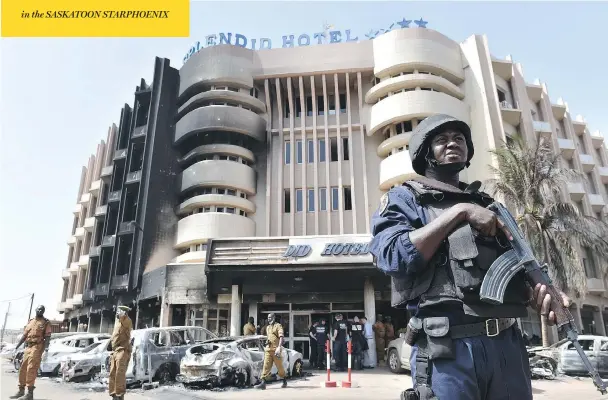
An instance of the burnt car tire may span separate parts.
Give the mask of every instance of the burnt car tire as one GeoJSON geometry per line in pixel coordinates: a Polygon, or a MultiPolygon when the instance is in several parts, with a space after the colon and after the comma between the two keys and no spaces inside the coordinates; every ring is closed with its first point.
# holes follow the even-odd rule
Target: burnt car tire
{"type": "Polygon", "coordinates": [[[160,384],[165,384],[174,381],[175,377],[175,375],[171,366],[172,365],[164,364],[166,365],[162,365],[157,371],[156,374],[157,380],[158,380],[160,384]]]}
{"type": "Polygon", "coordinates": [[[292,377],[298,377],[298,378],[303,376],[303,363],[301,359],[299,359],[295,361],[292,371],[292,377]]]}
{"type": "Polygon", "coordinates": [[[238,388],[244,388],[249,386],[250,384],[250,376],[249,371],[245,368],[237,368],[234,373],[234,380],[233,385],[238,388]]]}
{"type": "Polygon", "coordinates": [[[401,366],[401,363],[399,355],[396,349],[391,349],[388,354],[388,359],[387,361],[389,368],[392,373],[399,374],[404,372],[404,370],[401,366]]]}

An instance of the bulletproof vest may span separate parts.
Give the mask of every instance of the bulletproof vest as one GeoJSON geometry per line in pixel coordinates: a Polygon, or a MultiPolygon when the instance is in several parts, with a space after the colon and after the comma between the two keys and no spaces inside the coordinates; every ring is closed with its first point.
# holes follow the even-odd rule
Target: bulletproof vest
{"type": "Polygon", "coordinates": [[[358,335],[362,336],[363,334],[363,325],[359,323],[353,323],[351,326],[352,336],[358,335]]]}
{"type": "MultiPolygon", "coordinates": [[[[524,277],[520,275],[513,278],[506,291],[503,305],[494,305],[480,301],[479,289],[488,269],[497,258],[512,247],[504,236],[486,237],[480,234],[467,223],[460,226],[450,234],[424,269],[415,276],[392,277],[392,307],[405,307],[408,302],[416,301],[420,309],[444,303],[452,303],[463,308],[465,314],[483,317],[516,317],[528,315],[524,303],[527,296],[524,277]]],[[[415,195],[417,202],[425,209],[428,224],[448,209],[458,203],[469,202],[485,207],[492,203],[493,199],[484,193],[463,191],[456,188],[444,190],[432,188],[415,181],[409,181],[403,184],[415,195]]]]}

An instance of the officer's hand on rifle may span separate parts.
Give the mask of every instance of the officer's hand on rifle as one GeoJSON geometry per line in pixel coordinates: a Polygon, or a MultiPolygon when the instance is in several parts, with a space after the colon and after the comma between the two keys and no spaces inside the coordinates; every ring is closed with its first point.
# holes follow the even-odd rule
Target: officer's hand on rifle
{"type": "MultiPolygon", "coordinates": [[[[551,308],[551,295],[547,293],[547,288],[545,285],[537,284],[535,288],[530,290],[530,298],[531,304],[541,316],[546,316],[549,326],[553,326],[556,322],[556,317],[555,313],[551,308]]],[[[560,289],[556,288],[560,295],[563,301],[563,305],[566,309],[570,306],[571,302],[568,296],[561,291],[560,289]]]]}
{"type": "Polygon", "coordinates": [[[501,229],[507,238],[507,239],[512,240],[511,234],[505,226],[503,222],[498,219],[495,213],[488,209],[475,204],[467,203],[462,203],[458,205],[464,208],[466,219],[472,227],[484,235],[494,237],[501,229]]]}

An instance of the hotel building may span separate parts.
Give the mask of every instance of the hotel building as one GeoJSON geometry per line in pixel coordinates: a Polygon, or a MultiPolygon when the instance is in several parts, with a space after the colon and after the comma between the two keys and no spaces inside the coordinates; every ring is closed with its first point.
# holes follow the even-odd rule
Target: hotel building
{"type": "MultiPolygon", "coordinates": [[[[390,280],[373,266],[367,245],[370,239],[370,221],[383,192],[414,176],[407,148],[411,132],[423,118],[436,113],[447,113],[467,122],[472,128],[475,156],[461,179],[467,182],[491,179],[487,166],[496,162],[488,152],[518,132],[531,143],[542,138],[549,141],[566,166],[585,173],[584,182],[572,182],[561,194],[587,215],[604,218],[608,199],[608,156],[602,135],[591,132],[583,117],[572,117],[565,102],[551,100],[545,83],[525,81],[521,64],[492,56],[485,36],[471,36],[461,44],[429,28],[397,29],[367,41],[255,51],[232,45],[209,46],[192,55],[179,70],[169,66],[168,60],[157,60],[153,84],[145,89],[147,105],[138,106],[142,90],[137,89],[134,109],[148,114],[138,120],[138,112],[123,113],[117,141],[114,127],[84,173],[70,246],[70,260],[63,274],[65,285],[60,311],[65,311],[67,320],[93,318],[94,312],[117,302],[116,293],[133,304],[139,327],[154,325],[200,325],[223,334],[239,334],[248,315],[258,319],[271,310],[281,316],[290,347],[308,354],[308,327],[312,320],[340,311],[347,316],[366,314],[373,322],[376,314],[392,315],[398,327],[403,327],[408,317],[390,308],[390,280]],[[110,196],[120,196],[116,220],[91,214],[83,195],[93,196],[93,184],[107,188],[109,195],[96,198],[100,207],[111,208],[110,196]],[[144,157],[134,206],[129,203],[129,174],[139,170],[128,161],[144,157]],[[139,148],[133,136],[138,129],[146,132],[139,148]],[[106,261],[110,275],[94,272],[106,261]],[[127,162],[119,174],[119,156],[124,153],[127,162]],[[102,233],[87,240],[86,232],[96,233],[99,225],[102,233]],[[97,267],[92,254],[101,250],[97,267]],[[122,293],[115,281],[129,286],[122,293]],[[127,251],[129,260],[119,258],[127,251]],[[133,155],[142,147],[143,155],[133,155]]],[[[599,274],[599,262],[589,248],[579,250],[586,268],[588,291],[572,309],[584,331],[605,334],[608,321],[606,283],[599,274]]],[[[520,324],[530,334],[541,334],[538,316],[533,313],[520,324]]],[[[89,329],[99,329],[99,324],[89,323],[89,329]]]]}

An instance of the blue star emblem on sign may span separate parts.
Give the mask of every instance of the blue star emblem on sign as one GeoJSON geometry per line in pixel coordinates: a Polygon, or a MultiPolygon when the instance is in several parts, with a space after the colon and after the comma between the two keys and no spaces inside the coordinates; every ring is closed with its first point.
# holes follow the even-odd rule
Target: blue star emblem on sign
{"type": "Polygon", "coordinates": [[[409,26],[412,21],[404,18],[402,21],[396,23],[402,27],[400,28],[409,28],[409,26]]]}
{"type": "Polygon", "coordinates": [[[374,39],[376,36],[378,32],[373,30],[371,30],[366,34],[364,35],[369,39],[374,39]]]}
{"type": "Polygon", "coordinates": [[[422,28],[426,28],[426,26],[428,23],[428,21],[424,21],[421,17],[420,20],[416,20],[414,21],[418,26],[418,27],[422,28]]]}

